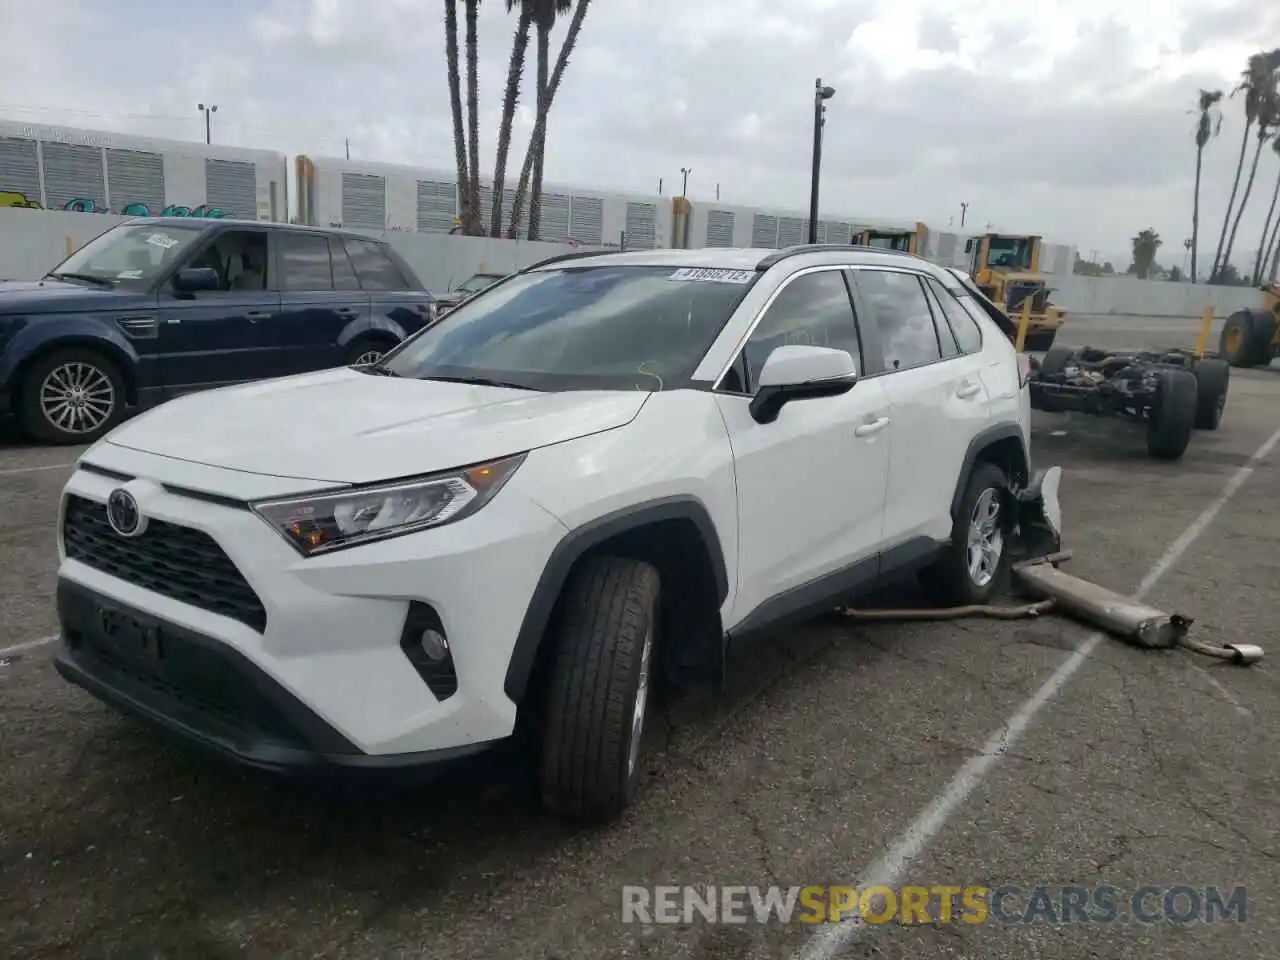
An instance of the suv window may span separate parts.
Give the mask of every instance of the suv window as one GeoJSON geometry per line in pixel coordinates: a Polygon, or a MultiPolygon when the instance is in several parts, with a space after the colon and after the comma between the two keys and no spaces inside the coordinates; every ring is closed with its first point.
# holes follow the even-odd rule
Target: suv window
{"type": "Polygon", "coordinates": [[[830,347],[848,352],[854,360],[858,370],[862,370],[862,357],[852,301],[841,269],[833,269],[801,275],[790,281],[768,307],[744,348],[742,362],[736,365],[725,380],[725,389],[735,392],[753,393],[766,360],[776,347],[790,345],[809,345],[830,347]],[[746,372],[746,385],[739,384],[743,366],[746,372]]]}
{"type": "Polygon", "coordinates": [[[135,291],[146,290],[165,272],[181,262],[204,235],[203,225],[162,224],[120,225],[107,231],[78,249],[52,271],[52,275],[68,276],[68,282],[83,283],[98,280],[105,284],[135,291]]]}
{"type": "Polygon", "coordinates": [[[281,231],[279,235],[282,276],[281,289],[287,291],[328,291],[334,289],[333,277],[330,259],[328,238],[322,235],[289,232],[281,231]]]}
{"type": "Polygon", "coordinates": [[[475,298],[469,299],[414,337],[374,372],[426,379],[484,378],[536,390],[615,389],[655,391],[683,387],[756,277],[755,271],[701,270],[668,266],[565,265],[516,275],[475,298]]]}
{"type": "Polygon", "coordinates": [[[359,279],[362,289],[378,291],[403,291],[409,289],[409,285],[381,243],[371,241],[347,238],[344,243],[352,264],[359,279]]]}
{"type": "Polygon", "coordinates": [[[937,291],[931,285],[931,281],[926,277],[922,281],[926,290],[926,295],[933,318],[935,331],[941,350],[942,359],[951,359],[961,355],[961,351],[955,336],[945,318],[937,298],[937,291]]]}
{"type": "Polygon", "coordinates": [[[979,352],[982,347],[982,338],[981,331],[972,317],[966,312],[957,298],[941,284],[929,278],[926,283],[933,294],[962,353],[969,354],[979,352]]]}
{"type": "Polygon", "coordinates": [[[220,279],[220,290],[240,292],[261,291],[268,289],[268,280],[270,276],[267,235],[265,231],[241,231],[232,230],[219,232],[192,260],[189,266],[214,269],[220,279]]]}
{"type": "Polygon", "coordinates": [[[863,301],[873,313],[887,371],[902,370],[940,360],[942,356],[931,310],[919,280],[914,274],[879,270],[858,270],[855,275],[858,289],[863,301]]]}

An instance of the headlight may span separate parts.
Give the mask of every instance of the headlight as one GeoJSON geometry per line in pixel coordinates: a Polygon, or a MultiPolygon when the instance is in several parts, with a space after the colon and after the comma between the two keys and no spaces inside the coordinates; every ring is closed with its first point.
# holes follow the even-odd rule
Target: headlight
{"type": "Polygon", "coordinates": [[[400,535],[456,521],[475,512],[492,499],[524,460],[524,454],[417,479],[286,499],[252,503],[253,510],[305,557],[400,535]]]}

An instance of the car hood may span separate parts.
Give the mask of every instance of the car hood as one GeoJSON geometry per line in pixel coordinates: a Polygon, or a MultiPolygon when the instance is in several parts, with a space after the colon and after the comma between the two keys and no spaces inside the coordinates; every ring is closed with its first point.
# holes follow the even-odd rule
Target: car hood
{"type": "Polygon", "coordinates": [[[634,419],[649,395],[645,391],[541,392],[376,376],[342,368],[192,394],[162,405],[112,431],[107,440],[111,445],[231,470],[313,481],[360,484],[430,473],[494,459],[620,427],[634,419]]]}
{"type": "Polygon", "coordinates": [[[121,290],[50,279],[37,281],[11,281],[0,283],[0,315],[9,314],[51,312],[66,312],[102,307],[104,299],[113,304],[120,298],[133,298],[137,295],[121,290]]]}

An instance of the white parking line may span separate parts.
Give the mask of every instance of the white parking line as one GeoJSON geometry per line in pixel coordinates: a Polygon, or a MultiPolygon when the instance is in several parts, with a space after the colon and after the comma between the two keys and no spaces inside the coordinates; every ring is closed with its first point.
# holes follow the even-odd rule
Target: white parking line
{"type": "Polygon", "coordinates": [[[50,644],[58,640],[59,634],[55,634],[4,648],[0,648],[0,658],[2,658],[50,644]]]}
{"type": "Polygon", "coordinates": [[[1209,671],[1193,662],[1189,665],[1210,683],[1227,702],[1231,704],[1240,715],[1246,717],[1251,716],[1250,712],[1230,690],[1209,673],[1209,671]]]}
{"type": "Polygon", "coordinates": [[[0,469],[0,476],[7,475],[15,475],[56,470],[74,468],[75,462],[70,463],[64,463],[38,466],[19,468],[12,468],[0,469]]]}
{"type": "MultiPolygon", "coordinates": [[[[862,870],[851,887],[892,886],[900,881],[909,867],[924,854],[940,831],[1025,731],[1038,714],[1059,693],[1103,639],[1103,633],[1092,633],[983,746],[981,753],[962,766],[947,785],[880,857],[862,870]]],[[[1170,546],[1143,579],[1132,597],[1140,600],[1177,563],[1280,440],[1278,429],[1229,480],[1222,492],[1170,546]]],[[[846,921],[820,927],[796,955],[801,960],[833,960],[866,929],[859,916],[855,916],[846,921]]]]}

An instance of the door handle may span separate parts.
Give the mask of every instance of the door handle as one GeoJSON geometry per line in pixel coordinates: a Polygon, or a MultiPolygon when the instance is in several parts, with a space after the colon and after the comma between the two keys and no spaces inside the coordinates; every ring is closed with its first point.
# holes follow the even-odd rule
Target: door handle
{"type": "Polygon", "coordinates": [[[970,399],[977,395],[982,389],[980,385],[970,381],[966,381],[960,385],[956,392],[956,396],[961,399],[970,399]]]}
{"type": "Polygon", "coordinates": [[[355,308],[349,307],[336,308],[336,314],[343,316],[353,316],[358,312],[355,308]]]}
{"type": "Polygon", "coordinates": [[[269,318],[272,314],[267,311],[251,311],[246,314],[246,316],[251,322],[255,322],[269,318]]]}
{"type": "Polygon", "coordinates": [[[889,425],[890,421],[889,417],[882,417],[869,421],[855,428],[855,436],[861,438],[874,435],[882,430],[889,425]]]}

